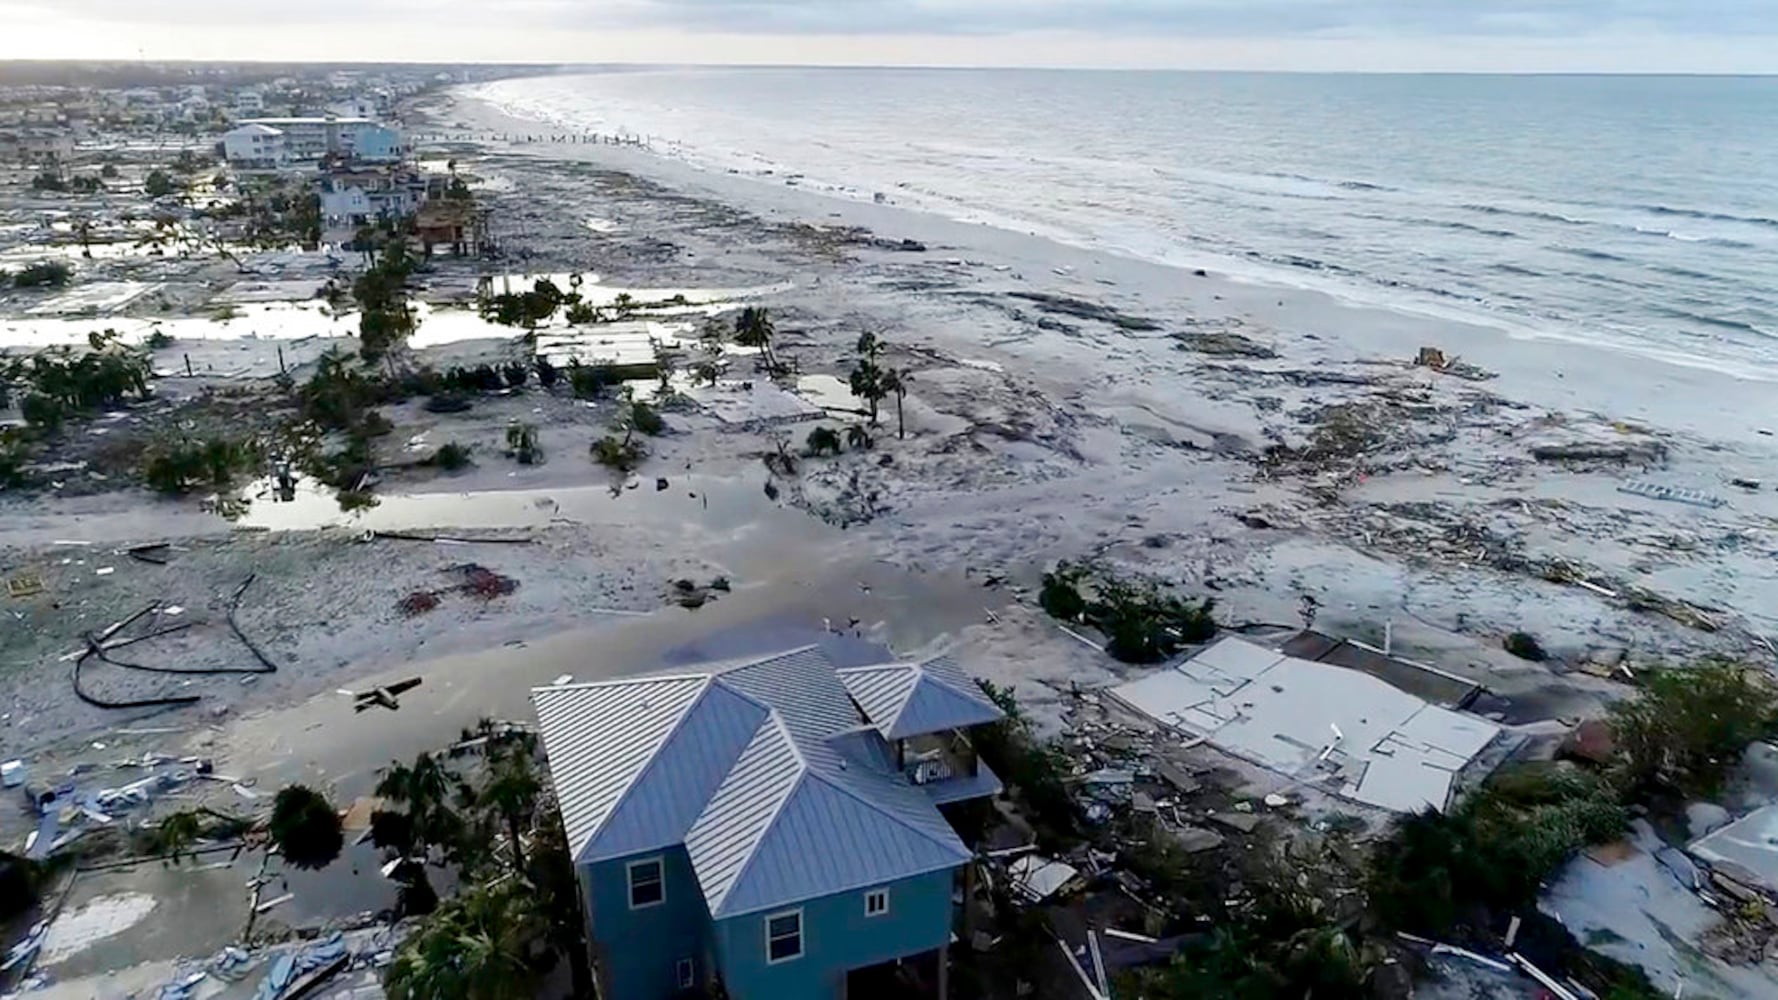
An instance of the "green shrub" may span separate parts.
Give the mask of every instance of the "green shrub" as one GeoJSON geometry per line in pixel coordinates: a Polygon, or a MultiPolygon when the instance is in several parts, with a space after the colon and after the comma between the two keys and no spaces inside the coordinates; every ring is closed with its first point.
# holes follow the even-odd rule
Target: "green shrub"
{"type": "Polygon", "coordinates": [[[569,384],[574,397],[581,399],[596,399],[603,395],[606,387],[614,380],[609,370],[603,366],[585,366],[575,362],[570,365],[568,371],[569,384]]]}
{"type": "Polygon", "coordinates": [[[591,447],[591,456],[596,463],[623,472],[633,471],[639,465],[647,454],[639,443],[627,438],[621,440],[611,434],[595,441],[591,447]]]}
{"type": "Polygon", "coordinates": [[[1519,658],[1534,662],[1544,662],[1549,656],[1536,638],[1528,633],[1520,631],[1516,631],[1506,636],[1503,645],[1506,651],[1519,658]]]}
{"type": "Polygon", "coordinates": [[[73,271],[67,264],[57,261],[45,261],[28,265],[13,276],[14,287],[22,288],[63,287],[68,284],[72,277],[73,271]]]}
{"type": "Polygon", "coordinates": [[[1086,573],[1087,568],[1062,562],[1053,570],[1044,574],[1039,596],[1040,606],[1051,616],[1064,622],[1078,622],[1087,610],[1087,602],[1080,592],[1079,585],[1086,573]]]}
{"type": "Polygon", "coordinates": [[[472,464],[471,451],[469,447],[453,441],[441,446],[433,455],[430,460],[432,464],[447,471],[458,471],[472,464]]]}
{"type": "Polygon", "coordinates": [[[1444,814],[1429,810],[1400,819],[1392,836],[1381,844],[1374,855],[1369,890],[1373,912],[1390,928],[1440,934],[1481,910],[1485,925],[1487,914],[1533,909],[1541,882],[1585,846],[1619,837],[1629,818],[1610,784],[1566,764],[1531,764],[1503,770],[1458,807],[1444,814]]]}
{"type": "Polygon", "coordinates": [[[150,172],[146,177],[144,183],[145,193],[152,198],[160,198],[173,194],[176,188],[170,176],[164,171],[157,169],[150,172]]]}
{"type": "Polygon", "coordinates": [[[376,507],[380,502],[376,496],[368,490],[354,489],[344,489],[337,494],[336,500],[341,510],[349,513],[376,507]]]}
{"type": "Polygon", "coordinates": [[[509,452],[520,464],[531,465],[541,463],[543,455],[538,439],[538,431],[535,425],[524,423],[513,423],[507,427],[506,436],[509,452]]]}
{"type": "Polygon", "coordinates": [[[259,460],[258,448],[252,443],[219,438],[199,441],[187,440],[160,442],[150,447],[143,468],[144,479],[151,488],[166,494],[182,494],[203,486],[225,489],[241,474],[251,469],[259,460]]]}
{"type": "Polygon", "coordinates": [[[162,330],[156,329],[145,339],[145,346],[150,350],[161,350],[172,346],[175,341],[171,335],[162,330]]]}
{"type": "Polygon", "coordinates": [[[1085,621],[1107,636],[1106,651],[1115,658],[1130,663],[1156,663],[1178,653],[1183,646],[1207,641],[1216,634],[1213,597],[1193,602],[1168,593],[1151,581],[1129,581],[1103,575],[1095,577],[1087,567],[1062,563],[1044,575],[1038,603],[1053,617],[1067,622],[1085,621]],[[1083,593],[1083,583],[1092,585],[1093,594],[1083,593]]]}
{"type": "Polygon", "coordinates": [[[815,458],[824,454],[839,455],[843,449],[843,443],[839,434],[830,427],[817,427],[811,430],[806,440],[805,449],[807,454],[815,458]]]}
{"type": "Polygon", "coordinates": [[[269,825],[270,838],[287,862],[298,868],[315,869],[324,867],[337,858],[343,846],[342,824],[339,815],[323,795],[305,786],[293,785],[281,790],[276,797],[269,825]]]}
{"type": "Polygon", "coordinates": [[[41,393],[32,393],[23,397],[20,403],[20,412],[27,424],[44,432],[54,434],[62,428],[69,414],[68,409],[61,401],[41,393]]]}
{"type": "Polygon", "coordinates": [[[664,420],[653,406],[640,402],[631,402],[631,420],[635,429],[649,436],[657,436],[664,432],[666,427],[664,420]]]}
{"type": "Polygon", "coordinates": [[[1688,669],[1645,670],[1641,674],[1643,689],[1638,697],[1614,704],[1610,718],[1617,745],[1626,762],[1623,774],[1630,792],[1669,791],[1686,796],[1711,797],[1751,743],[1778,734],[1778,695],[1764,671],[1737,664],[1716,662],[1688,669]]]}
{"type": "Polygon", "coordinates": [[[58,173],[51,171],[45,171],[32,178],[31,187],[33,191],[64,192],[68,191],[68,185],[58,173]]]}
{"type": "Polygon", "coordinates": [[[560,372],[546,357],[538,356],[535,360],[535,366],[539,382],[545,389],[552,388],[560,380],[560,372]]]}
{"type": "Polygon", "coordinates": [[[0,489],[23,487],[28,481],[25,471],[25,466],[29,459],[28,443],[24,434],[13,428],[0,426],[0,489]]]}

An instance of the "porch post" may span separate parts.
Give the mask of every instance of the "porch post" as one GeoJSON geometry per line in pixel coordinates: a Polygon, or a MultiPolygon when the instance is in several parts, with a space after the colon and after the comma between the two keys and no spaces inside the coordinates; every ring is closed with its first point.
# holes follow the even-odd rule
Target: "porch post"
{"type": "Polygon", "coordinates": [[[948,941],[939,948],[938,963],[938,989],[937,1000],[948,1000],[949,956],[949,945],[948,941]]]}

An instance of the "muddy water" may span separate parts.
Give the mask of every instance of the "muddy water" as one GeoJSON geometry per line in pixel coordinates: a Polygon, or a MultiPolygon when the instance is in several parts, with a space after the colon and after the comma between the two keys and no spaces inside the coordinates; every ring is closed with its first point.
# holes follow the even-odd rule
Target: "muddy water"
{"type": "Polygon", "coordinates": [[[294,492],[282,492],[273,478],[257,481],[241,493],[248,509],[236,520],[241,527],[277,531],[306,530],[340,527],[368,531],[533,528],[560,522],[599,524],[675,525],[727,533],[768,518],[793,528],[807,526],[803,515],[781,510],[765,498],[757,485],[728,477],[681,475],[667,478],[668,487],[662,490],[656,477],[635,477],[614,483],[563,488],[465,493],[418,493],[381,496],[376,507],[350,512],[341,510],[334,491],[306,477],[297,477],[294,492]]]}
{"type": "Polygon", "coordinates": [[[531,722],[530,690],[568,673],[578,682],[605,679],[690,663],[767,653],[820,640],[834,631],[868,636],[904,655],[937,644],[1005,603],[1002,595],[957,575],[919,575],[872,560],[827,556],[825,544],[802,545],[780,534],[756,555],[756,567],[772,574],[695,611],[671,607],[643,617],[607,616],[592,608],[579,620],[562,623],[570,630],[500,648],[413,664],[358,683],[359,689],[417,675],[424,684],[402,695],[399,712],[353,713],[351,699],[335,692],[299,705],[244,718],[227,730],[217,750],[233,773],[251,774],[269,788],[294,780],[322,780],[343,788],[364,787],[378,767],[446,744],[456,732],[484,717],[531,722]]]}

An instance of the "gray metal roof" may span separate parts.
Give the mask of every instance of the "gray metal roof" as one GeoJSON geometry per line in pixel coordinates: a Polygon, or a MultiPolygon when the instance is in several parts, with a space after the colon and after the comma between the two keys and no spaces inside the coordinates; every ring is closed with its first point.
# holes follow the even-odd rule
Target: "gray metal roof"
{"type": "Polygon", "coordinates": [[[971,856],[927,794],[906,781],[883,734],[869,726],[827,657],[814,646],[740,664],[722,664],[708,671],[541,689],[534,692],[544,744],[571,845],[581,864],[684,843],[713,917],[725,917],[957,866],[971,856]]]}
{"type": "Polygon", "coordinates": [[[700,693],[709,685],[709,677],[654,678],[647,682],[574,685],[536,689],[533,694],[545,751],[552,763],[552,776],[568,839],[578,852],[605,822],[628,787],[647,764],[700,693]]]}
{"type": "Polygon", "coordinates": [[[1004,717],[1000,709],[950,657],[940,657],[918,664],[899,664],[844,669],[838,673],[846,688],[871,723],[890,740],[996,722],[1004,717]]]}

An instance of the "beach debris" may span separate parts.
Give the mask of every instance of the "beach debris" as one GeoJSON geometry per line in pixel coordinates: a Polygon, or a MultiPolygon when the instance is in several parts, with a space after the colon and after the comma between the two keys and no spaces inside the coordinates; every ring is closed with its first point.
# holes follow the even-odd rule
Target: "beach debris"
{"type": "Polygon", "coordinates": [[[169,560],[166,554],[170,548],[169,543],[160,542],[143,544],[130,547],[124,550],[129,557],[138,561],[155,565],[167,565],[169,560]]]}
{"type": "Polygon", "coordinates": [[[571,683],[573,679],[573,675],[569,673],[564,673],[556,677],[552,682],[551,686],[561,686],[571,683]]]}
{"type": "Polygon", "coordinates": [[[22,599],[37,595],[45,589],[42,577],[35,573],[19,573],[7,579],[6,586],[8,596],[14,599],[22,599]]]}
{"type": "Polygon", "coordinates": [[[1080,876],[1079,869],[1062,861],[1045,858],[1035,854],[1028,854],[1014,860],[1008,867],[1012,891],[1021,898],[1031,903],[1039,903],[1063,891],[1080,876]]]}
{"type": "Polygon", "coordinates": [[[441,602],[439,595],[436,591],[428,590],[414,590],[400,600],[397,605],[399,611],[406,617],[414,617],[431,611],[437,608],[441,602]]]}
{"type": "Polygon", "coordinates": [[[464,580],[462,587],[464,592],[488,600],[515,592],[519,583],[513,578],[505,576],[478,564],[470,563],[454,567],[453,571],[462,573],[464,580]]]}
{"type": "Polygon", "coordinates": [[[27,771],[26,766],[22,760],[14,759],[0,763],[0,786],[11,788],[19,787],[24,782],[27,771]]]}
{"type": "Polygon", "coordinates": [[[355,712],[362,712],[377,707],[383,707],[393,711],[400,710],[399,695],[422,684],[423,678],[414,677],[385,686],[380,686],[369,691],[353,693],[355,712]]]}
{"type": "Polygon", "coordinates": [[[1730,485],[1749,491],[1759,491],[1762,487],[1762,480],[1743,477],[1732,477],[1729,481],[1730,485]]]}
{"type": "Polygon", "coordinates": [[[1486,381],[1497,377],[1497,373],[1491,372],[1472,364],[1463,362],[1456,356],[1447,357],[1438,347],[1424,346],[1419,349],[1414,362],[1415,366],[1428,368],[1436,372],[1472,381],[1486,381]]]}
{"type": "Polygon", "coordinates": [[[254,908],[255,912],[262,914],[295,898],[293,893],[286,893],[274,898],[257,903],[254,908]]]}
{"type": "Polygon", "coordinates": [[[1235,357],[1262,360],[1272,360],[1280,356],[1276,350],[1240,334],[1230,332],[1176,333],[1176,349],[1216,357],[1235,357]]]}
{"type": "Polygon", "coordinates": [[[1721,498],[1692,489],[1667,486],[1645,481],[1635,481],[1621,484],[1617,492],[1659,500],[1682,503],[1713,509],[1726,506],[1727,502],[1721,498]]]}

